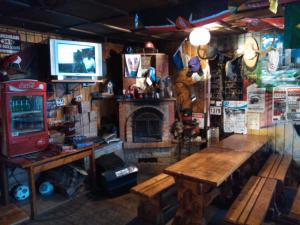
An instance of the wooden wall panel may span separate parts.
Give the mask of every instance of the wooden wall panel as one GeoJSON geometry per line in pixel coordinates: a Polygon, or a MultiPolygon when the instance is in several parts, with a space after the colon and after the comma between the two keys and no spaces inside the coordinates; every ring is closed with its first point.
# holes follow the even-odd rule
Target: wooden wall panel
{"type": "MultiPolygon", "coordinates": [[[[5,32],[19,34],[21,41],[21,48],[22,50],[29,45],[36,43],[47,43],[50,38],[62,39],[75,40],[81,40],[73,37],[68,37],[55,34],[51,33],[43,33],[25,29],[13,27],[0,26],[0,32],[5,32]]],[[[69,84],[69,89],[75,90],[70,94],[61,95],[66,92],[66,84],[61,84],[57,83],[59,84],[54,84],[54,92],[52,95],[48,95],[49,99],[53,99],[57,97],[63,97],[67,105],[71,103],[72,98],[78,95],[82,95],[82,101],[91,101],[91,92],[99,92],[99,84],[93,85],[88,87],[84,87],[80,84],[69,84]]],[[[93,101],[93,109],[98,111],[99,116],[98,123],[98,127],[100,126],[100,122],[101,116],[108,116],[115,115],[116,109],[114,105],[106,102],[93,101]]],[[[111,56],[111,54],[121,54],[123,50],[124,46],[121,44],[110,43],[102,43],[103,57],[104,60],[108,60],[111,56]]],[[[62,108],[57,110],[57,119],[62,119],[64,116],[62,108]]],[[[118,76],[118,74],[110,74],[110,71],[108,71],[108,77],[110,80],[111,76],[118,76]]],[[[4,57],[8,54],[0,53],[0,58],[4,57]]],[[[93,41],[97,42],[97,40],[88,40],[93,41]]],[[[121,74],[119,74],[120,80],[121,78],[121,74]]],[[[87,41],[86,39],[82,41],[87,41]]]]}

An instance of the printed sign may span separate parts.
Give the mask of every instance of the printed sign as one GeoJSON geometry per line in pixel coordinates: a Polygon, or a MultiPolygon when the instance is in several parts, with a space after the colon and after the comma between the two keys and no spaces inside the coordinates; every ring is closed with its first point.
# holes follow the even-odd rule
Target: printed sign
{"type": "Polygon", "coordinates": [[[0,33],[0,52],[3,53],[10,53],[8,54],[19,52],[21,49],[21,45],[20,36],[17,34],[4,33],[0,33]]]}
{"type": "Polygon", "coordinates": [[[248,111],[251,112],[264,112],[265,110],[265,97],[266,89],[264,88],[257,88],[256,84],[255,84],[253,85],[252,85],[247,88],[247,93],[248,111]]]}
{"type": "Polygon", "coordinates": [[[287,97],[286,88],[284,87],[274,87],[273,90],[273,116],[272,114],[273,121],[277,122],[280,121],[286,121],[286,110],[287,106],[286,101],[287,97]]]}
{"type": "Polygon", "coordinates": [[[216,106],[210,106],[210,114],[213,115],[221,115],[222,113],[222,107],[216,106]]]}
{"type": "Polygon", "coordinates": [[[258,130],[260,129],[260,113],[256,113],[248,112],[247,115],[247,129],[258,130]]]}
{"type": "Polygon", "coordinates": [[[287,119],[290,120],[299,120],[300,118],[300,88],[296,87],[292,87],[294,88],[287,88],[287,119]]]}
{"type": "Polygon", "coordinates": [[[243,101],[224,101],[223,113],[224,117],[224,132],[227,133],[232,133],[230,132],[245,134],[247,133],[246,124],[246,118],[247,102],[243,101]]]}

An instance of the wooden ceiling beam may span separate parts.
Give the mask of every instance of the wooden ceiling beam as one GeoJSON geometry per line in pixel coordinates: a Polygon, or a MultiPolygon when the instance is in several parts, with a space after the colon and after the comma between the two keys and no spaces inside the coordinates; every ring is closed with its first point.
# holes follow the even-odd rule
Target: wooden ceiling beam
{"type": "Polygon", "coordinates": [[[84,2],[88,2],[101,7],[108,9],[123,15],[128,16],[129,16],[129,12],[126,11],[111,5],[107,4],[108,3],[103,3],[98,1],[92,0],[84,0],[84,2]]]}

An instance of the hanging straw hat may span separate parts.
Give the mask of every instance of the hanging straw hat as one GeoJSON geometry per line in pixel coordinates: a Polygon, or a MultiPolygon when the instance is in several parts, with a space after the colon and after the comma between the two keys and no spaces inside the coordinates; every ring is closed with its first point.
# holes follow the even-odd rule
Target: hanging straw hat
{"type": "Polygon", "coordinates": [[[258,61],[259,53],[258,55],[259,49],[259,48],[256,40],[252,37],[247,37],[245,41],[244,48],[245,49],[244,51],[243,60],[247,68],[251,70],[254,70],[258,61]]]}

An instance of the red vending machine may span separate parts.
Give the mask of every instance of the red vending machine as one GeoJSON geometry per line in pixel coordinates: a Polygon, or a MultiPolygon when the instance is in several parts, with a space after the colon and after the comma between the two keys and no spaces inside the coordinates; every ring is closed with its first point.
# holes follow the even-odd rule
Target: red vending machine
{"type": "Polygon", "coordinates": [[[48,130],[47,123],[46,100],[46,84],[35,80],[19,80],[17,81],[10,81],[1,83],[0,88],[0,101],[1,105],[0,110],[0,142],[2,156],[12,157],[42,150],[46,148],[48,144],[48,130]]]}

